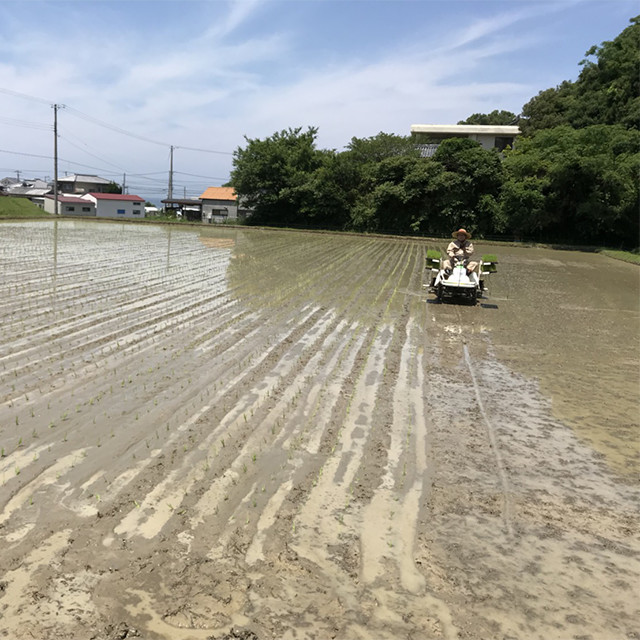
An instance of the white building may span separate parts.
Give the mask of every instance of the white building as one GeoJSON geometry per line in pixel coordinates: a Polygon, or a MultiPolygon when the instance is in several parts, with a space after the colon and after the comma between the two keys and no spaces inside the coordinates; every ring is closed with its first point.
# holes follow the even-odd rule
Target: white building
{"type": "Polygon", "coordinates": [[[103,218],[124,218],[131,219],[144,218],[145,214],[144,199],[135,195],[103,193],[89,193],[81,196],[81,198],[94,204],[96,211],[96,217],[103,218]]]}
{"type": "Polygon", "coordinates": [[[96,208],[94,203],[78,196],[58,195],[58,212],[55,211],[55,199],[54,195],[48,194],[43,197],[43,207],[46,212],[53,214],[85,216],[96,216],[96,208]]]}
{"type": "Polygon", "coordinates": [[[424,151],[423,155],[433,155],[427,151],[434,152],[440,142],[450,138],[468,138],[479,142],[484,149],[496,149],[501,152],[508,146],[513,147],[516,138],[520,133],[519,127],[515,125],[451,125],[413,124],[411,128],[411,135],[424,151]]]}

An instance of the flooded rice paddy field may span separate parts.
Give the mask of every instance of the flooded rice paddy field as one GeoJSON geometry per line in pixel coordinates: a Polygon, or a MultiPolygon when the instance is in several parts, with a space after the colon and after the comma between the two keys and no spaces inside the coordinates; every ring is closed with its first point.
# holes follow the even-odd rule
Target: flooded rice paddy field
{"type": "Polygon", "coordinates": [[[500,269],[480,305],[437,304],[424,288],[427,241],[241,229],[159,227],[73,221],[0,223],[0,548],[0,638],[111,639],[137,637],[150,640],[247,639],[611,639],[640,637],[638,512],[639,268],[594,254],[478,244],[477,251],[498,253],[500,269]]]}

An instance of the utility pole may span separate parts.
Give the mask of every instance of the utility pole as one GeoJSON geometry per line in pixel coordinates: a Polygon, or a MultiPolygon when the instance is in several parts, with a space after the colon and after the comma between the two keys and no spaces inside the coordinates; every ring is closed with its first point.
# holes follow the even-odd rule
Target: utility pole
{"type": "Polygon", "coordinates": [[[58,103],[53,105],[54,113],[54,209],[55,215],[59,215],[58,194],[58,168],[57,131],[57,112],[59,107],[58,103]]]}
{"type": "Polygon", "coordinates": [[[126,194],[126,173],[124,173],[123,176],[122,190],[122,194],[126,194]]]}
{"type": "Polygon", "coordinates": [[[170,170],[169,174],[168,193],[168,198],[170,201],[173,197],[173,155],[174,147],[175,146],[171,145],[170,150],[170,170]]]}
{"type": "Polygon", "coordinates": [[[20,175],[21,171],[20,170],[16,170],[17,178],[18,181],[20,181],[20,175]]]}

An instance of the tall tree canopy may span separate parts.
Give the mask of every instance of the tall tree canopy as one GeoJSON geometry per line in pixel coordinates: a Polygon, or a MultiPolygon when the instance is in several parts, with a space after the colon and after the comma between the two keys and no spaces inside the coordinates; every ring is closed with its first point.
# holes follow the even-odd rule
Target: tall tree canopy
{"type": "Polygon", "coordinates": [[[315,144],[318,129],[310,126],[304,133],[301,128],[283,130],[263,140],[245,138],[248,145],[244,148],[239,148],[234,152],[231,182],[247,207],[253,209],[252,221],[257,224],[292,225],[306,223],[304,214],[305,202],[308,198],[308,176],[325,162],[327,153],[317,150],[315,144]]]}
{"type": "Polygon", "coordinates": [[[494,110],[488,114],[478,113],[473,114],[466,119],[458,122],[458,124],[465,125],[509,125],[516,124],[517,116],[513,112],[502,110],[494,110]]]}
{"type": "Polygon", "coordinates": [[[640,131],[628,130],[622,125],[594,125],[580,129],[564,126],[543,130],[528,139],[523,139],[514,151],[508,153],[504,165],[507,178],[503,187],[501,204],[508,227],[518,235],[545,239],[568,240],[585,244],[603,244],[637,246],[640,229],[638,215],[640,208],[640,189],[637,178],[640,170],[640,131]]]}
{"type": "Polygon", "coordinates": [[[606,41],[586,52],[586,59],[581,62],[582,69],[576,82],[565,81],[557,87],[544,90],[524,105],[522,112],[524,119],[519,123],[525,136],[540,130],[565,124],[578,128],[598,124],[621,124],[629,128],[638,128],[640,124],[640,16],[630,19],[631,24],[612,41],[606,41]]]}

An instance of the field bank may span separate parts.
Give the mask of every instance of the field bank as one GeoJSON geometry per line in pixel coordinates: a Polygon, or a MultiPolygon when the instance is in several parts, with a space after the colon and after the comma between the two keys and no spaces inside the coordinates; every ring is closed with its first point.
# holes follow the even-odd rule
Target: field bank
{"type": "Polygon", "coordinates": [[[0,224],[2,309],[0,443],[1,622],[10,637],[113,638],[135,628],[144,638],[223,638],[233,627],[252,630],[258,638],[488,638],[633,637],[638,566],[637,495],[632,481],[637,471],[638,267],[591,254],[482,246],[477,250],[499,254],[501,272],[490,281],[490,297],[477,307],[433,304],[423,287],[427,245],[421,241],[253,230],[203,229],[48,221],[0,224]]]}

